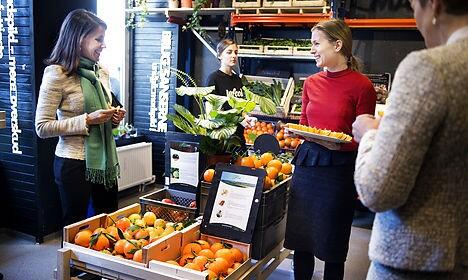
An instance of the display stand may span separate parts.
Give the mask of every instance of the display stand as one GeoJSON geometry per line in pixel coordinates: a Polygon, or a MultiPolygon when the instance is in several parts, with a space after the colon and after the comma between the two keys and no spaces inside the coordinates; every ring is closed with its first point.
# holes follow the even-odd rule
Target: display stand
{"type": "MultiPolygon", "coordinates": [[[[124,280],[150,279],[171,280],[181,280],[178,277],[162,274],[160,272],[149,269],[96,251],[94,252],[78,246],[69,245],[58,250],[57,257],[57,269],[53,279],[63,280],[67,280],[71,279],[70,274],[70,266],[82,271],[87,272],[104,277],[107,279],[124,280]]],[[[266,279],[290,253],[290,250],[283,248],[283,241],[264,258],[255,262],[252,261],[252,266],[238,279],[266,279]]]]}

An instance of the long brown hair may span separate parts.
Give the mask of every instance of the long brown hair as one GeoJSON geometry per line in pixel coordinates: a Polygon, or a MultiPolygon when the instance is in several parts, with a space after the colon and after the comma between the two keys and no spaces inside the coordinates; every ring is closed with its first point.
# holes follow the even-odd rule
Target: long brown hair
{"type": "Polygon", "coordinates": [[[327,36],[329,41],[333,43],[338,40],[342,41],[342,47],[340,52],[347,60],[348,67],[353,70],[360,72],[362,67],[358,60],[352,53],[352,36],[351,31],[348,25],[342,20],[334,19],[330,19],[332,20],[323,21],[316,24],[311,30],[312,32],[316,30],[320,30],[327,36]]]}
{"type": "Polygon", "coordinates": [[[76,9],[69,13],[62,24],[57,42],[56,43],[49,58],[44,61],[49,65],[58,64],[65,68],[68,74],[74,73],[78,67],[80,54],[80,46],[82,39],[99,27],[107,30],[107,25],[93,13],[82,9],[76,9]]]}

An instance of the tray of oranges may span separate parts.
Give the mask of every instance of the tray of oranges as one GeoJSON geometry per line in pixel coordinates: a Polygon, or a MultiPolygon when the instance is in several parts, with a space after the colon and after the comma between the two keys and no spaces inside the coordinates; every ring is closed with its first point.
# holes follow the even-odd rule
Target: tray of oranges
{"type": "Polygon", "coordinates": [[[310,138],[338,143],[351,143],[353,137],[342,132],[337,132],[329,130],[323,129],[319,129],[315,127],[311,127],[303,125],[297,124],[288,123],[287,126],[289,131],[297,135],[300,135],[305,137],[310,138]]]}

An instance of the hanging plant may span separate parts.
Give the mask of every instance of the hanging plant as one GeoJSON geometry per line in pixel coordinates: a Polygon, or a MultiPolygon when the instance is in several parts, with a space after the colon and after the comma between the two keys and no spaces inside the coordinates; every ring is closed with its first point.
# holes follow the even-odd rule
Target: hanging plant
{"type": "Polygon", "coordinates": [[[201,20],[202,18],[200,14],[201,10],[210,0],[195,0],[195,5],[193,9],[192,15],[188,18],[187,24],[183,27],[183,31],[185,31],[189,29],[193,29],[198,32],[202,36],[206,34],[206,32],[201,26],[201,20]]]}
{"type": "Polygon", "coordinates": [[[137,27],[142,27],[144,24],[144,22],[147,22],[147,18],[149,14],[148,9],[147,0],[128,0],[128,8],[131,9],[142,9],[138,12],[130,12],[126,18],[126,28],[130,29],[134,29],[137,27]],[[138,16],[138,22],[137,19],[137,14],[138,16]]]}

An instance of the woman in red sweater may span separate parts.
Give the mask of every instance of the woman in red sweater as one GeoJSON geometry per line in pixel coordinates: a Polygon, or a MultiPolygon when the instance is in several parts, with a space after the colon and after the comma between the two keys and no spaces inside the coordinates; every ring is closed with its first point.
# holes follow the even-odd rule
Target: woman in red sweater
{"type": "MultiPolygon", "coordinates": [[[[285,247],[294,250],[294,278],[311,280],[314,270],[314,256],[325,262],[324,279],[344,279],[344,263],[346,259],[353,215],[357,195],[353,180],[354,167],[358,144],[354,141],[346,145],[306,138],[298,149],[294,159],[295,169],[290,192],[285,247]]],[[[345,133],[351,135],[352,124],[359,114],[374,114],[376,99],[376,93],[369,79],[360,73],[357,61],[352,54],[352,38],[350,28],[342,20],[331,20],[319,23],[312,28],[312,53],[315,57],[317,66],[325,69],[307,78],[304,83],[302,98],[302,108],[300,124],[345,133]]]]}

